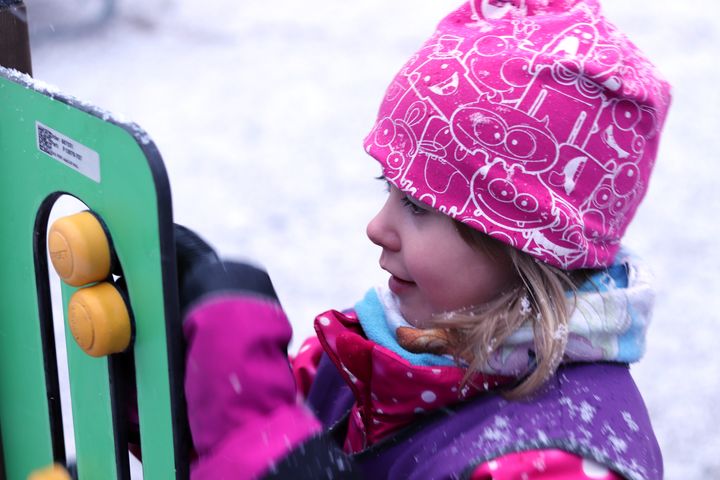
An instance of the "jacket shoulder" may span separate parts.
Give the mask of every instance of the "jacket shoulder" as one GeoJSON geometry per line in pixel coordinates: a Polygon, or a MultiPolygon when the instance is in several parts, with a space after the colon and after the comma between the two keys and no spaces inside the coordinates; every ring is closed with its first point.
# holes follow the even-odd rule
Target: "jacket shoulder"
{"type": "Polygon", "coordinates": [[[507,400],[497,393],[489,392],[467,401],[454,408],[438,411],[392,437],[380,442],[355,457],[368,473],[383,476],[391,459],[393,473],[386,478],[441,478],[462,476],[468,479],[479,465],[514,452],[549,449],[562,450],[594,461],[630,479],[647,479],[658,480],[662,478],[662,459],[644,404],[626,365],[611,363],[570,364],[561,367],[540,391],[522,400],[507,400]]]}

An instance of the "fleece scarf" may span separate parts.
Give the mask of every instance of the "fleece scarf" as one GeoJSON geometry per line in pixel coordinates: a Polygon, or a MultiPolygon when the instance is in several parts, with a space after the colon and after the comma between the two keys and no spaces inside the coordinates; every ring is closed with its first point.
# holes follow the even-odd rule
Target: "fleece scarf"
{"type": "MultiPolygon", "coordinates": [[[[646,333],[651,317],[654,295],[651,285],[651,275],[645,265],[637,257],[622,249],[611,266],[596,273],[581,286],[575,295],[567,295],[573,309],[568,326],[568,340],[564,362],[609,361],[627,363],[637,362],[644,354],[646,333]]],[[[413,365],[422,366],[453,366],[453,360],[450,356],[425,353],[420,354],[407,351],[399,345],[395,333],[399,326],[411,326],[401,317],[395,295],[386,288],[379,287],[370,290],[354,308],[363,330],[368,339],[392,351],[413,365]]],[[[512,335],[495,352],[484,369],[485,373],[506,376],[519,376],[525,374],[532,364],[533,336],[532,324],[528,321],[512,335]]]]}

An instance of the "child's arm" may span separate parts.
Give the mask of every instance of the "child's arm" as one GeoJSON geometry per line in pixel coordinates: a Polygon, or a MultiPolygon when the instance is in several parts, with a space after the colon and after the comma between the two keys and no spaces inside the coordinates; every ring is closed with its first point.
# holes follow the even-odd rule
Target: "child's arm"
{"type": "Polygon", "coordinates": [[[185,387],[188,415],[194,446],[198,456],[192,467],[192,479],[255,478],[264,474],[269,476],[292,469],[294,478],[312,478],[332,470],[338,479],[352,470],[343,453],[322,436],[320,423],[297,399],[294,379],[286,355],[291,329],[266,272],[249,265],[220,261],[209,246],[191,232],[180,228],[176,231],[180,292],[187,346],[185,387]]]}

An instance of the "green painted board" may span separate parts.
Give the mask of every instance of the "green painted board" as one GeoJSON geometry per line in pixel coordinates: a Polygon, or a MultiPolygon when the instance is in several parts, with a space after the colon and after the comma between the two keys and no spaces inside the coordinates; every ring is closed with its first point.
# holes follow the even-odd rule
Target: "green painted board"
{"type": "MultiPolygon", "coordinates": [[[[182,386],[182,334],[179,328],[170,189],[162,161],[151,139],[136,125],[117,121],[107,113],[44,87],[21,74],[0,68],[0,266],[0,291],[6,296],[0,304],[0,427],[4,468],[8,479],[24,479],[30,471],[64,459],[54,342],[52,335],[46,251],[46,232],[49,212],[60,194],[74,195],[102,218],[109,230],[122,268],[135,321],[135,336],[132,353],[135,368],[144,478],[165,479],[187,477],[187,441],[182,386]]],[[[68,361],[74,417],[79,478],[122,478],[125,474],[112,452],[116,450],[114,416],[110,391],[114,381],[106,358],[89,358],[68,338],[68,361]]],[[[65,306],[73,288],[62,288],[65,306]]]]}

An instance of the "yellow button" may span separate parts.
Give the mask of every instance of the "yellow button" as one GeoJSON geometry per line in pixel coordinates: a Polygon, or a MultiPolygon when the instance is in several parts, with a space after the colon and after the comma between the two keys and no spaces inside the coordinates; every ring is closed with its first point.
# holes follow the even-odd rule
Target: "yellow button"
{"type": "Polygon", "coordinates": [[[74,338],[82,350],[87,351],[92,349],[94,341],[94,327],[92,321],[92,313],[88,311],[86,305],[80,300],[76,299],[76,301],[70,303],[68,319],[69,325],[74,338]]]}
{"type": "Polygon", "coordinates": [[[65,236],[59,231],[55,230],[51,230],[48,237],[48,247],[50,252],[50,256],[53,266],[60,277],[64,279],[70,277],[73,271],[73,261],[72,252],[65,236]]]}
{"type": "Polygon", "coordinates": [[[48,234],[48,247],[51,261],[55,270],[64,282],[73,286],[79,286],[103,280],[109,276],[111,267],[111,255],[109,242],[102,226],[98,219],[90,212],[86,211],[58,219],[52,225],[48,234]]]}
{"type": "Polygon", "coordinates": [[[28,480],[71,480],[71,477],[65,469],[60,465],[56,464],[49,467],[31,472],[27,479],[28,480]]]}
{"type": "Polygon", "coordinates": [[[71,296],[68,307],[68,323],[73,336],[79,347],[89,355],[99,357],[124,351],[129,346],[131,339],[131,324],[129,312],[121,295],[113,284],[106,282],[102,282],[92,286],[79,289],[71,296]]]}

